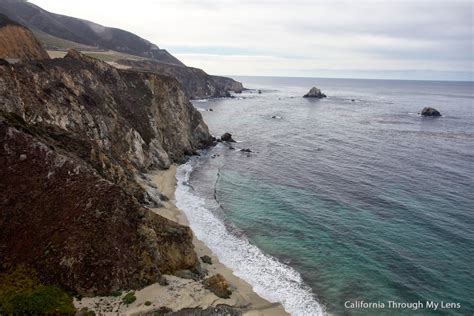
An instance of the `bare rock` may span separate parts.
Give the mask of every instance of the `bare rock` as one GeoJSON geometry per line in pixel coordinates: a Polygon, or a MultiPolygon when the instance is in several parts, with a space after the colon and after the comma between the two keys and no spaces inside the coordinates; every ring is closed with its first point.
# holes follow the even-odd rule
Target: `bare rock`
{"type": "Polygon", "coordinates": [[[232,138],[232,134],[231,134],[227,132],[223,134],[220,139],[222,140],[220,141],[231,142],[237,142],[232,138]]]}
{"type": "Polygon", "coordinates": [[[431,107],[425,107],[421,112],[421,116],[424,116],[437,117],[441,116],[441,113],[437,110],[431,107]]]}
{"type": "Polygon", "coordinates": [[[211,265],[213,264],[212,259],[210,256],[206,255],[199,258],[203,261],[201,262],[203,262],[207,264],[211,265]]]}
{"type": "Polygon", "coordinates": [[[160,216],[143,207],[145,192],[135,178],[138,173],[154,168],[165,168],[174,162],[182,162],[190,155],[212,143],[212,138],[200,114],[191,104],[175,79],[157,74],[118,69],[72,50],[66,58],[18,63],[0,67],[0,165],[5,167],[0,169],[0,256],[3,270],[23,264],[36,270],[44,283],[53,284],[82,295],[106,295],[118,289],[137,289],[158,281],[163,274],[171,274],[181,270],[194,270],[199,262],[192,243],[192,234],[189,228],[179,225],[160,216]]]}
{"type": "Polygon", "coordinates": [[[316,87],[313,87],[305,96],[304,94],[304,98],[325,98],[327,97],[323,92],[322,94],[321,90],[316,87]]]}
{"type": "Polygon", "coordinates": [[[204,280],[203,283],[204,287],[212,292],[217,296],[221,298],[227,299],[231,297],[232,292],[229,290],[229,286],[227,282],[223,276],[219,274],[217,274],[204,280]]]}
{"type": "Polygon", "coordinates": [[[5,15],[0,13],[0,58],[19,59],[25,60],[40,59],[49,59],[49,56],[31,31],[18,23],[11,20],[5,15]]]}

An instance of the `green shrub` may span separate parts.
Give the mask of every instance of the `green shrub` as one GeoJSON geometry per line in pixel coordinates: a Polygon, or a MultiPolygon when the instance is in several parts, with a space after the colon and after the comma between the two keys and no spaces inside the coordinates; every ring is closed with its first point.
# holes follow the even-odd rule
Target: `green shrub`
{"type": "Polygon", "coordinates": [[[0,274],[0,314],[59,314],[74,314],[76,310],[73,305],[72,298],[66,293],[57,287],[53,286],[47,286],[41,283],[34,271],[23,267],[19,267],[6,273],[0,274]]]}
{"type": "Polygon", "coordinates": [[[128,305],[136,301],[136,297],[134,292],[130,292],[126,294],[122,299],[123,303],[127,305],[128,305]]]}
{"type": "Polygon", "coordinates": [[[143,304],[146,306],[150,306],[152,303],[153,302],[147,301],[143,304]]]}

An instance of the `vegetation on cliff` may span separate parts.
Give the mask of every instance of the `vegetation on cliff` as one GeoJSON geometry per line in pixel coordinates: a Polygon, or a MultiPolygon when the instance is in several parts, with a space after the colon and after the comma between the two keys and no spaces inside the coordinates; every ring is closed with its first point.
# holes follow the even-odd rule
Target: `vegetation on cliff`
{"type": "Polygon", "coordinates": [[[137,180],[141,172],[154,168],[166,168],[173,162],[182,162],[187,156],[212,143],[212,138],[200,114],[188,100],[175,79],[155,74],[120,70],[71,50],[66,58],[0,66],[0,142],[0,164],[7,167],[0,168],[0,269],[9,269],[22,265],[35,269],[41,282],[58,285],[63,289],[84,295],[108,294],[119,289],[135,289],[158,281],[162,275],[186,269],[197,269],[199,264],[192,243],[192,234],[189,228],[170,221],[143,207],[143,203],[160,203],[158,196],[144,190],[137,180]]]}
{"type": "Polygon", "coordinates": [[[0,315],[18,314],[27,315],[50,314],[74,314],[76,311],[72,303],[72,297],[68,294],[55,286],[50,286],[42,284],[34,270],[20,266],[5,273],[0,273],[0,315]]]}

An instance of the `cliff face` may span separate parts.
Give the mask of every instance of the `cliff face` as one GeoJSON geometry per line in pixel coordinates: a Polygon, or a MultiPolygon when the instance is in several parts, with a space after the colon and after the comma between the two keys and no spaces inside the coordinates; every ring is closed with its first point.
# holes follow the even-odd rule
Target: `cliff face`
{"type": "Polygon", "coordinates": [[[239,93],[243,90],[242,84],[230,78],[214,76],[209,75],[201,69],[189,67],[181,67],[179,66],[166,64],[150,60],[139,61],[125,60],[120,60],[119,63],[134,68],[132,69],[144,70],[167,75],[177,79],[190,99],[216,98],[228,96],[228,92],[231,91],[239,93]]]}
{"type": "Polygon", "coordinates": [[[29,60],[34,59],[49,59],[48,54],[34,36],[32,32],[26,28],[12,21],[4,15],[0,13],[0,58],[19,59],[29,60]]]}
{"type": "Polygon", "coordinates": [[[241,93],[244,89],[242,83],[235,80],[231,78],[220,76],[210,76],[213,80],[221,90],[228,91],[232,91],[237,93],[241,93]]]}
{"type": "Polygon", "coordinates": [[[56,37],[78,43],[103,49],[107,49],[138,56],[155,59],[167,63],[179,65],[185,65],[165,50],[161,49],[156,45],[130,32],[119,29],[106,27],[89,21],[62,15],[51,13],[29,2],[21,0],[0,0],[0,11],[7,15],[13,20],[35,31],[40,31],[56,37]]]}
{"type": "Polygon", "coordinates": [[[155,74],[120,70],[71,50],[66,58],[0,66],[0,138],[2,145],[0,151],[0,208],[0,270],[26,263],[38,270],[44,280],[84,294],[106,294],[118,288],[135,288],[157,281],[161,274],[195,267],[198,263],[193,249],[191,231],[152,213],[140,204],[158,199],[149,195],[137,182],[137,173],[155,167],[166,168],[172,162],[182,162],[185,158],[213,141],[199,112],[193,108],[175,79],[155,74]]]}

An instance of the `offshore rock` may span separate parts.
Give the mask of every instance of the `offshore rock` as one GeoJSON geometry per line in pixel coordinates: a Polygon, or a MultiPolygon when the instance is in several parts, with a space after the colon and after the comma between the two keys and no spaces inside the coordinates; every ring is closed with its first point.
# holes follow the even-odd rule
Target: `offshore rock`
{"type": "Polygon", "coordinates": [[[437,117],[441,116],[441,113],[437,110],[431,107],[425,107],[421,112],[421,116],[428,116],[437,117]]]}
{"type": "Polygon", "coordinates": [[[327,96],[321,92],[321,90],[316,87],[313,87],[305,96],[304,94],[304,98],[326,98],[327,96]]]}
{"type": "Polygon", "coordinates": [[[226,142],[237,142],[232,138],[232,134],[231,134],[227,132],[225,133],[221,136],[220,140],[226,142]]]}

